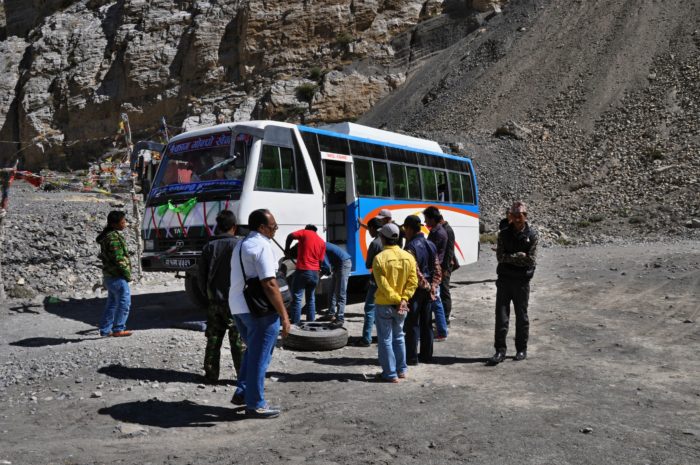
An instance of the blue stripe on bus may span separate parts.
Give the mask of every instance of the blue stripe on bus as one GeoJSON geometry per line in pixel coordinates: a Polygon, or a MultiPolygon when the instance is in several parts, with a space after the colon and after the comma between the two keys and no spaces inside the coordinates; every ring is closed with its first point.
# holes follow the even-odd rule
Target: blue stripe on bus
{"type": "Polygon", "coordinates": [[[429,151],[413,147],[400,145],[372,139],[368,139],[320,129],[303,126],[299,125],[298,128],[301,131],[309,132],[327,136],[367,143],[406,150],[436,156],[447,158],[462,162],[469,162],[469,158],[457,156],[449,154],[429,151]]]}

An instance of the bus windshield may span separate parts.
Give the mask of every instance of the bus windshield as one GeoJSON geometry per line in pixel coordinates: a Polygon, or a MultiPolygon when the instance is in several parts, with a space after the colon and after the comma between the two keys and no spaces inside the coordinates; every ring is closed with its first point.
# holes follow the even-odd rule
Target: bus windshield
{"type": "Polygon", "coordinates": [[[169,144],[153,187],[157,189],[195,184],[202,184],[202,186],[241,186],[245,175],[246,163],[253,140],[253,136],[246,134],[239,134],[235,136],[234,151],[231,150],[231,133],[226,132],[210,134],[179,141],[169,144]]]}

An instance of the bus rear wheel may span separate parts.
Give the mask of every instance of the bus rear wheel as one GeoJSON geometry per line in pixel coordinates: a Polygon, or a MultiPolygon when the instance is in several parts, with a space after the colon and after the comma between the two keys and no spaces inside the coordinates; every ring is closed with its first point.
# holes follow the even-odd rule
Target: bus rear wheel
{"type": "Polygon", "coordinates": [[[189,299],[193,305],[202,311],[206,311],[208,305],[208,301],[206,297],[199,288],[198,280],[196,275],[187,273],[185,280],[185,291],[189,299]]]}

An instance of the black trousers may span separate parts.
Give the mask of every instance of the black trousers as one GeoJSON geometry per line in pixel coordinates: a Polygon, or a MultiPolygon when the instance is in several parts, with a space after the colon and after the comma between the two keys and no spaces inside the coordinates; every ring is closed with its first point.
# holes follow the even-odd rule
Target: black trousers
{"type": "Polygon", "coordinates": [[[515,339],[516,351],[527,351],[527,346],[529,333],[528,304],[530,287],[529,281],[500,279],[496,281],[497,290],[495,316],[496,314],[495,335],[495,341],[494,346],[497,352],[506,353],[507,346],[506,341],[509,327],[510,309],[510,303],[512,300],[516,318],[516,330],[515,339]]]}
{"type": "Polygon", "coordinates": [[[442,280],[440,286],[440,297],[443,305],[445,316],[446,322],[449,327],[450,323],[450,317],[452,305],[450,289],[450,276],[443,275],[442,280]]]}
{"type": "Polygon", "coordinates": [[[433,351],[433,339],[431,302],[429,293],[422,289],[418,289],[409,303],[409,311],[404,322],[404,326],[406,353],[406,360],[408,364],[416,364],[419,360],[423,363],[428,363],[432,361],[433,351]],[[417,351],[420,340],[420,352],[417,351]]]}

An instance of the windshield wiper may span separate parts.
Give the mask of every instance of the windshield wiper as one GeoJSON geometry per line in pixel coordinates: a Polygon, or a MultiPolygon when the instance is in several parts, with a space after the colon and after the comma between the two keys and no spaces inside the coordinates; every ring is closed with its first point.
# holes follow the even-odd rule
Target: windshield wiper
{"type": "Polygon", "coordinates": [[[196,175],[200,177],[200,178],[217,170],[228,165],[233,162],[238,158],[234,154],[234,157],[226,159],[214,165],[202,173],[196,175]]]}

